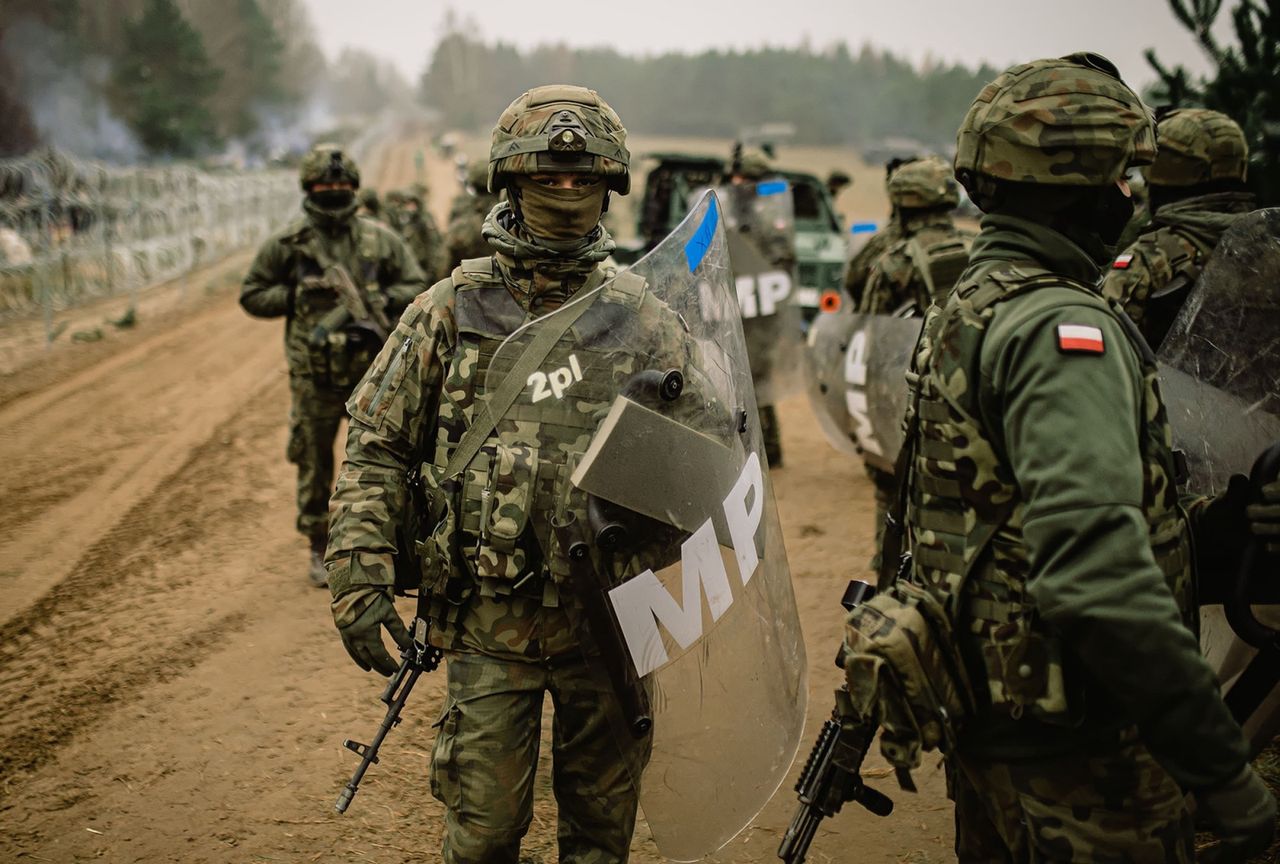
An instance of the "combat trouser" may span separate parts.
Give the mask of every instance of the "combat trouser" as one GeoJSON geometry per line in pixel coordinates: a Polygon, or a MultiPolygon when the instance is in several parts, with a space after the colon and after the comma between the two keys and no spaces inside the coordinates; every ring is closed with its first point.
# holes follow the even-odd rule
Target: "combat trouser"
{"type": "Polygon", "coordinates": [[[317,538],[323,543],[327,529],[329,501],[334,482],[334,445],[341,421],[346,418],[345,402],[348,394],[344,391],[318,385],[310,379],[291,374],[290,385],[292,399],[287,459],[297,466],[297,530],[310,538],[317,538]]]}
{"type": "Polygon", "coordinates": [[[518,864],[521,841],[532,821],[534,781],[539,752],[543,694],[549,691],[554,707],[552,734],[552,778],[558,809],[559,861],[565,864],[610,864],[626,862],[638,807],[636,777],[647,759],[649,743],[618,738],[604,708],[613,698],[577,653],[541,663],[504,660],[474,653],[450,652],[447,656],[448,702],[440,721],[430,769],[431,792],[446,807],[446,834],[442,858],[448,864],[518,864]],[[619,745],[629,748],[625,758],[619,745]]]}
{"type": "Polygon", "coordinates": [[[1034,862],[1109,862],[1116,864],[1160,864],[1194,862],[1194,827],[1180,788],[1141,744],[1132,739],[1108,752],[1073,755],[1051,759],[1008,763],[986,762],[953,755],[948,761],[948,787],[955,804],[955,850],[959,862],[1026,864],[1034,862]]]}

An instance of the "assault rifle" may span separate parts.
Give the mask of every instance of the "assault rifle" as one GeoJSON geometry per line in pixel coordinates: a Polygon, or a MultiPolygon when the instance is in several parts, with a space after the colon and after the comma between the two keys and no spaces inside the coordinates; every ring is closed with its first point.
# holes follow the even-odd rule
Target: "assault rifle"
{"type": "MultiPolygon", "coordinates": [[[[888,797],[864,784],[860,774],[862,763],[874,737],[876,728],[855,718],[848,692],[843,687],[835,692],[836,704],[832,717],[825,722],[795,787],[800,803],[779,847],[778,857],[788,864],[802,864],[822,819],[834,816],[846,802],[856,802],[878,816],[887,816],[892,812],[893,802],[888,797]]],[[[875,588],[865,583],[851,580],[842,602],[847,610],[874,595],[875,588]]]]}
{"type": "Polygon", "coordinates": [[[314,347],[320,347],[328,342],[330,334],[349,328],[364,330],[374,335],[381,343],[385,341],[394,327],[387,315],[385,297],[378,297],[383,302],[374,302],[355,284],[347,270],[342,265],[331,265],[326,270],[323,283],[334,291],[339,301],[338,305],[322,317],[310,335],[310,341],[314,347]]]}
{"type": "Polygon", "coordinates": [[[413,621],[413,633],[411,645],[401,652],[401,663],[397,671],[390,679],[380,698],[388,707],[383,720],[370,744],[365,744],[349,739],[344,740],[343,746],[360,756],[361,762],[342,791],[335,805],[336,812],[345,813],[370,765],[379,763],[378,752],[388,732],[401,722],[401,712],[419,676],[437,669],[443,657],[441,649],[431,646],[428,641],[429,625],[421,616],[413,621]]]}

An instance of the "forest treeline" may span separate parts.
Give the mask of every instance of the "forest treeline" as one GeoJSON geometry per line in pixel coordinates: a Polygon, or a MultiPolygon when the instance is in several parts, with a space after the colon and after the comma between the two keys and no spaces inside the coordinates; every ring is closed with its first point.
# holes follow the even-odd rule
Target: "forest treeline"
{"type": "MultiPolygon", "coordinates": [[[[915,64],[874,46],[765,48],[635,57],[606,48],[547,46],[524,50],[474,37],[481,27],[448,11],[436,31],[423,26],[423,71],[415,90],[390,64],[365,51],[348,49],[331,61],[322,53],[304,0],[0,0],[0,156],[19,154],[43,143],[81,155],[126,162],[233,152],[258,157],[302,149],[340,118],[417,105],[438,110],[447,126],[484,131],[513,96],[530,86],[557,81],[583,83],[603,92],[635,132],[729,138],[764,123],[791,123],[797,143],[866,146],[891,138],[913,139],[929,149],[947,150],[968,103],[997,70],[940,63],[915,64]]],[[[1170,10],[1211,62],[1213,72],[1204,78],[1161,63],[1153,51],[1147,55],[1160,81],[1148,94],[1155,104],[1200,105],[1224,111],[1243,125],[1253,151],[1251,183],[1267,203],[1280,198],[1280,0],[1238,0],[1229,7],[1234,39],[1215,38],[1224,0],[1169,0],[1170,10]]]]}
{"type": "Polygon", "coordinates": [[[230,144],[255,155],[307,145],[307,133],[324,124],[326,117],[368,111],[369,106],[412,103],[412,88],[391,65],[364,51],[348,50],[329,63],[319,47],[303,0],[7,0],[5,17],[0,22],[0,117],[0,155],[14,155],[46,142],[82,155],[125,161],[154,157],[187,157],[220,152],[230,144]]]}
{"type": "Polygon", "coordinates": [[[530,85],[555,82],[579,82],[602,92],[633,130],[653,134],[729,137],[764,123],[791,123],[796,129],[798,144],[863,145],[888,137],[912,138],[938,150],[952,146],[959,122],[972,98],[997,71],[986,66],[975,69],[945,64],[915,65],[888,52],[865,46],[855,51],[842,42],[820,52],[807,47],[774,48],[636,57],[610,50],[546,46],[523,52],[508,44],[487,44],[458,31],[441,38],[419,83],[420,99],[443,112],[451,125],[474,129],[490,124],[512,98],[530,85]]]}

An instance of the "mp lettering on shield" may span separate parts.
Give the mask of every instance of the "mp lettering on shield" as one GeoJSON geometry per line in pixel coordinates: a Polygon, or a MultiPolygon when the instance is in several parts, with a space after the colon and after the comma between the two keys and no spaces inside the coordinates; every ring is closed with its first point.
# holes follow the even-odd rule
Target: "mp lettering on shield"
{"type": "MultiPolygon", "coordinates": [[[[734,599],[724,559],[721,554],[713,518],[709,518],[682,544],[680,576],[682,582],[680,599],[673,597],[651,569],[610,590],[609,596],[638,676],[645,676],[666,664],[670,659],[659,628],[659,623],[682,649],[686,649],[703,636],[703,599],[704,595],[713,621],[718,621],[731,606],[734,599]]],[[[751,451],[734,486],[723,502],[723,512],[742,585],[747,585],[760,565],[756,539],[764,512],[764,485],[760,461],[756,452],[751,451]]]]}
{"type": "Polygon", "coordinates": [[[788,273],[781,271],[772,271],[751,275],[743,275],[734,279],[742,317],[746,318],[766,317],[776,314],[786,301],[791,292],[791,279],[788,273]]]}
{"type": "Polygon", "coordinates": [[[846,392],[846,406],[854,426],[854,434],[859,445],[865,450],[876,455],[883,455],[881,446],[876,439],[874,430],[869,418],[867,394],[865,390],[868,372],[867,357],[867,346],[868,336],[865,330],[854,333],[846,355],[845,372],[846,382],[849,386],[846,392]]]}

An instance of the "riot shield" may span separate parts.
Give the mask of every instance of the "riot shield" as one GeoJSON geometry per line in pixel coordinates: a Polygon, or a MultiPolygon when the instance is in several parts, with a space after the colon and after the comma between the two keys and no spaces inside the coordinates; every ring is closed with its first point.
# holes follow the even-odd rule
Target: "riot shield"
{"type": "Polygon", "coordinates": [[[1267,209],[1240,218],[1223,236],[1160,348],[1161,384],[1177,446],[1188,456],[1189,490],[1211,495],[1223,489],[1231,473],[1247,473],[1258,454],[1280,436],[1280,288],[1280,209],[1267,209]]]}
{"type": "MultiPolygon", "coordinates": [[[[580,617],[585,651],[603,686],[622,761],[630,770],[655,841],[665,857],[685,861],[700,858],[728,842],[757,814],[784,779],[805,725],[806,663],[797,610],[762,445],[748,355],[729,263],[721,210],[714,195],[706,195],[663,243],[611,281],[515,331],[495,352],[485,380],[488,393],[513,373],[528,384],[496,428],[506,442],[495,463],[504,476],[525,463],[533,490],[509,492],[540,502],[528,517],[567,607],[580,617]],[[523,358],[545,353],[546,360],[531,370],[523,358]],[[639,741],[646,755],[632,759],[639,741]]],[[[493,524],[514,499],[503,492],[492,503],[493,524]]]]}
{"type": "MultiPolygon", "coordinates": [[[[1232,473],[1248,474],[1257,455],[1280,438],[1280,285],[1280,209],[1267,209],[1242,217],[1224,234],[1159,350],[1161,385],[1177,447],[1187,458],[1189,491],[1209,495],[1223,492],[1232,473]]],[[[1243,671],[1256,661],[1256,651],[1233,634],[1221,605],[1201,609],[1201,643],[1229,694],[1243,671]]],[[[1280,728],[1280,695],[1273,686],[1270,694],[1240,719],[1255,750],[1280,728]]],[[[1280,627],[1280,606],[1253,607],[1253,613],[1267,625],[1280,627]]]]}
{"type": "Polygon", "coordinates": [[[805,355],[806,388],[811,406],[829,442],[841,452],[861,455],[866,462],[891,474],[903,439],[902,422],[908,399],[906,375],[923,319],[863,314],[842,310],[819,315],[810,328],[805,355]]]}
{"type": "Polygon", "coordinates": [[[796,299],[796,263],[793,202],[790,186],[784,179],[722,186],[715,190],[723,208],[730,260],[759,404],[770,405],[799,390],[802,382],[802,315],[796,299]]]}

